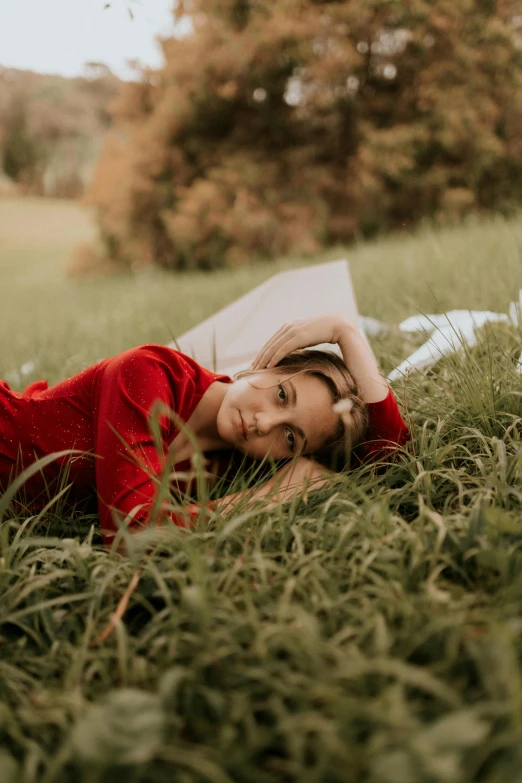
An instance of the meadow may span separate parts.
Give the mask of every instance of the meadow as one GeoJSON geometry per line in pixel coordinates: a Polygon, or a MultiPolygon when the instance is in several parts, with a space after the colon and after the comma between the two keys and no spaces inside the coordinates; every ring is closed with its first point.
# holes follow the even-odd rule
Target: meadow
{"type": "MultiPolygon", "coordinates": [[[[246,505],[193,532],[167,530],[150,551],[137,545],[125,556],[103,550],[93,517],[66,514],[58,497],[42,515],[22,514],[0,497],[0,783],[117,783],[121,781],[200,783],[484,783],[522,783],[522,384],[518,360],[522,350],[522,329],[502,324],[482,330],[479,343],[394,386],[413,435],[411,445],[383,472],[366,467],[332,480],[332,486],[268,511],[246,505]],[[104,632],[123,597],[127,600],[109,633],[104,632]]],[[[445,228],[422,227],[415,232],[332,250],[315,259],[286,258],[274,263],[211,274],[170,275],[158,270],[89,280],[66,275],[72,247],[93,237],[90,217],[68,202],[0,200],[0,374],[17,389],[40,377],[54,382],[105,356],[142,342],[166,342],[281,268],[348,256],[361,313],[383,320],[393,328],[373,345],[386,371],[403,359],[422,339],[402,336],[393,326],[408,315],[466,308],[505,311],[522,286],[522,219],[497,217],[445,228]]]]}

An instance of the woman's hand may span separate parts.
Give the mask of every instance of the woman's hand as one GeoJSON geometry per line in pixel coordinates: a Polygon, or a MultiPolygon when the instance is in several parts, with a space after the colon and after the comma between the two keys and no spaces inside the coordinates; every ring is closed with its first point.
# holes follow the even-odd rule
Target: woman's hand
{"type": "Polygon", "coordinates": [[[252,365],[252,369],[273,368],[282,359],[292,351],[324,343],[337,344],[341,351],[344,362],[357,385],[360,398],[368,404],[384,400],[390,391],[388,385],[382,375],[372,350],[370,346],[351,321],[339,315],[328,315],[293,322],[285,325],[264,345],[252,365]]]}
{"type": "Polygon", "coordinates": [[[339,315],[329,315],[300,320],[283,325],[263,347],[252,364],[253,369],[269,368],[273,367],[288,354],[296,350],[309,347],[323,343],[340,344],[342,336],[347,330],[356,328],[348,320],[339,315]]]}
{"type": "Polygon", "coordinates": [[[309,492],[320,488],[332,479],[333,472],[321,465],[305,457],[301,457],[293,460],[277,470],[276,474],[264,482],[261,486],[254,490],[244,490],[226,496],[215,501],[213,507],[220,511],[226,511],[234,509],[240,502],[249,501],[263,501],[263,508],[270,508],[300,495],[305,502],[309,492]]]}

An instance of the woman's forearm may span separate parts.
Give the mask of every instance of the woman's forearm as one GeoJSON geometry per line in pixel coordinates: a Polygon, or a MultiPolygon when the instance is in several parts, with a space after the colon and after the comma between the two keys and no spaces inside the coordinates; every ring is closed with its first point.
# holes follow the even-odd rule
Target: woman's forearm
{"type": "Polygon", "coordinates": [[[280,468],[276,474],[262,484],[259,488],[237,492],[226,496],[215,501],[214,508],[221,510],[228,510],[245,500],[251,501],[262,500],[265,507],[270,507],[301,495],[305,497],[308,491],[316,489],[324,485],[333,473],[329,470],[307,458],[302,457],[280,468]]]}
{"type": "Polygon", "coordinates": [[[357,384],[359,395],[364,402],[369,403],[379,402],[385,399],[389,391],[388,383],[382,375],[372,350],[353,323],[344,319],[340,319],[337,328],[336,341],[343,355],[343,359],[351,374],[357,384]]]}
{"type": "Polygon", "coordinates": [[[381,373],[372,350],[352,322],[340,315],[326,315],[286,324],[263,346],[253,363],[253,369],[272,368],[282,359],[293,351],[325,343],[337,344],[340,348],[345,363],[357,384],[360,396],[367,403],[381,402],[388,395],[389,387],[381,373]]]}

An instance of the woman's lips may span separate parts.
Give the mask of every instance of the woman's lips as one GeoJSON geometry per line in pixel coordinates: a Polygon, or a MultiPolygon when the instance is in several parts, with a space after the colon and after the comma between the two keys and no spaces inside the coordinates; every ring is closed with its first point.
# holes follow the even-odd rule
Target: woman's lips
{"type": "Polygon", "coordinates": [[[240,433],[245,440],[247,440],[247,433],[245,425],[242,417],[240,411],[239,413],[239,420],[240,424],[239,425],[239,429],[240,433]]]}

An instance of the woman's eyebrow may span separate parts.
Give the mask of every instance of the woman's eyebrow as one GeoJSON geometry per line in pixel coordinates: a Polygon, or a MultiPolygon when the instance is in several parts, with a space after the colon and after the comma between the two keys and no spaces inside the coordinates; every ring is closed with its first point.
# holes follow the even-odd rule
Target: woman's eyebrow
{"type": "MultiPolygon", "coordinates": [[[[291,380],[287,380],[286,382],[290,388],[292,400],[291,399],[292,405],[295,408],[297,401],[297,395],[295,386],[291,380]]],[[[304,449],[307,443],[307,439],[304,432],[301,427],[297,426],[298,425],[293,425],[293,427],[297,433],[301,438],[303,442],[302,447],[304,449]]]]}
{"type": "Polygon", "coordinates": [[[290,388],[292,396],[292,406],[295,407],[297,402],[297,395],[295,386],[291,380],[287,380],[287,383],[290,388]]]}
{"type": "Polygon", "coordinates": [[[293,425],[293,427],[298,434],[301,438],[303,442],[302,445],[302,449],[306,448],[307,443],[307,439],[305,435],[303,430],[298,426],[297,425],[293,425]]]}

